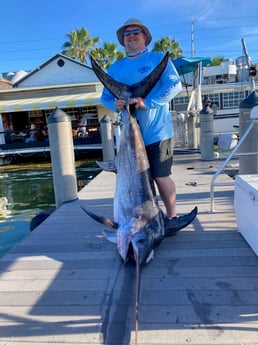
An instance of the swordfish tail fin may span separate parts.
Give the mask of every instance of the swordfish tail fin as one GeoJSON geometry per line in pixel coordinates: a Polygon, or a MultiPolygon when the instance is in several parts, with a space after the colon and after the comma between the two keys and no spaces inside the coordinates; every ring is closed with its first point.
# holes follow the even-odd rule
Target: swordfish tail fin
{"type": "Polygon", "coordinates": [[[115,80],[110,76],[98,65],[91,55],[90,58],[93,70],[98,78],[102,83],[111,93],[115,98],[122,99],[127,99],[129,94],[130,94],[130,87],[127,85],[119,82],[115,80]]]}
{"type": "Polygon", "coordinates": [[[136,97],[140,97],[144,98],[152,89],[160,78],[165,68],[166,68],[169,57],[169,53],[167,52],[161,61],[153,71],[141,81],[130,86],[119,82],[114,79],[110,76],[103,70],[101,68],[92,57],[90,57],[93,70],[98,78],[102,83],[110,92],[115,98],[120,99],[128,100],[129,98],[136,97]]]}
{"type": "Polygon", "coordinates": [[[99,167],[105,171],[117,173],[117,170],[116,165],[114,160],[108,161],[99,161],[97,160],[96,162],[99,167]]]}
{"type": "Polygon", "coordinates": [[[169,57],[169,53],[167,52],[163,58],[153,71],[147,76],[139,82],[130,86],[130,88],[133,97],[138,97],[145,98],[146,96],[152,89],[160,78],[167,65],[169,57]]]}

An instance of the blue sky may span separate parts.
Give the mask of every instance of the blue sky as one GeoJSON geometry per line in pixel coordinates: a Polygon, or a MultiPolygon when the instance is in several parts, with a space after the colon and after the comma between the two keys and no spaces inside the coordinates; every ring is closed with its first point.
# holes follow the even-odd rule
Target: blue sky
{"type": "Polygon", "coordinates": [[[148,26],[153,36],[153,42],[167,36],[178,41],[183,49],[183,56],[191,57],[191,27],[190,22],[192,16],[194,25],[194,44],[195,56],[208,57],[220,56],[235,59],[243,54],[241,39],[245,39],[248,51],[253,62],[258,60],[258,1],[230,0],[112,0],[105,1],[101,0],[74,0],[70,1],[60,0],[1,0],[0,43],[0,75],[4,72],[23,70],[33,70],[57,53],[61,52],[63,43],[67,40],[66,34],[78,28],[86,27],[91,36],[100,38],[100,47],[103,42],[118,43],[115,32],[128,18],[139,18],[148,26]]]}

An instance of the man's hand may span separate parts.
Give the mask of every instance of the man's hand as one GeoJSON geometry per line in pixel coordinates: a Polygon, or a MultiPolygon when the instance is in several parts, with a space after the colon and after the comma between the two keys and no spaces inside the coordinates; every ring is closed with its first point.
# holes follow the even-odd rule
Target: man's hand
{"type": "Polygon", "coordinates": [[[128,103],[129,104],[135,104],[135,108],[137,109],[140,108],[144,109],[145,107],[144,99],[140,97],[137,97],[130,99],[128,103]]]}
{"type": "MultiPolygon", "coordinates": [[[[144,109],[145,107],[144,99],[140,97],[134,97],[136,98],[129,99],[128,103],[129,105],[134,104],[136,109],[140,108],[144,109]]],[[[127,102],[126,101],[121,99],[117,99],[115,102],[115,105],[118,112],[121,112],[126,105],[127,102]]]]}
{"type": "Polygon", "coordinates": [[[115,102],[115,105],[118,112],[121,112],[126,105],[126,101],[121,99],[117,99],[115,102]]]}

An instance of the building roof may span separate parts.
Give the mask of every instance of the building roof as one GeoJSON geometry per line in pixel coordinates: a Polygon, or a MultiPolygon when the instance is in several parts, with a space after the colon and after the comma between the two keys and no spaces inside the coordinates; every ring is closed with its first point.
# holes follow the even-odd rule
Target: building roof
{"type": "Polygon", "coordinates": [[[26,87],[38,86],[53,85],[59,85],[75,83],[86,82],[97,82],[98,80],[96,76],[91,67],[84,64],[77,60],[71,58],[65,55],[58,53],[42,64],[13,83],[13,88],[26,87]]]}

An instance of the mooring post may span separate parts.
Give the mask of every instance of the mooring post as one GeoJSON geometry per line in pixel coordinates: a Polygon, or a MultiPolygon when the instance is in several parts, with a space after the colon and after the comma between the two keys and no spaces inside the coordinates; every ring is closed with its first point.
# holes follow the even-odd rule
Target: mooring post
{"type": "Polygon", "coordinates": [[[115,143],[116,153],[118,153],[120,145],[120,141],[121,129],[121,120],[119,115],[118,114],[115,122],[115,143]]]}
{"type": "Polygon", "coordinates": [[[48,119],[48,127],[52,168],[55,197],[56,207],[58,207],[65,202],[72,201],[78,199],[77,179],[76,176],[74,152],[72,133],[71,121],[68,115],[57,107],[51,114],[48,119]]]}
{"type": "Polygon", "coordinates": [[[100,122],[101,138],[103,150],[103,161],[109,161],[114,159],[115,155],[114,138],[112,121],[108,115],[105,115],[101,120],[100,122]]]}
{"type": "MultiPolygon", "coordinates": [[[[247,153],[239,156],[239,174],[243,175],[250,174],[258,174],[258,125],[255,121],[253,128],[242,144],[239,150],[239,153],[247,153]]],[[[251,111],[254,107],[258,105],[258,94],[256,91],[252,91],[240,104],[239,127],[239,138],[240,140],[250,123],[255,120],[250,118],[251,111]]]]}
{"type": "Polygon", "coordinates": [[[2,115],[0,112],[0,144],[4,144],[6,143],[5,140],[4,129],[2,117],[2,115]]]}
{"type": "Polygon", "coordinates": [[[201,159],[204,160],[213,160],[214,158],[214,132],[213,115],[213,111],[210,106],[211,102],[209,98],[205,98],[203,102],[203,109],[199,112],[200,118],[200,143],[201,159]]]}
{"type": "Polygon", "coordinates": [[[188,136],[187,140],[188,144],[188,148],[195,149],[197,149],[199,144],[198,140],[199,138],[199,129],[198,116],[197,111],[193,110],[192,110],[188,112],[187,121],[187,130],[188,136]]]}

